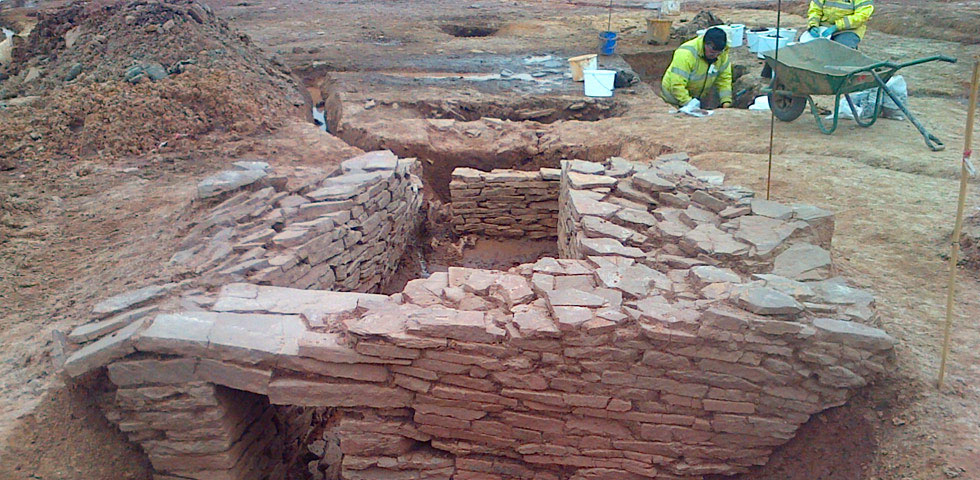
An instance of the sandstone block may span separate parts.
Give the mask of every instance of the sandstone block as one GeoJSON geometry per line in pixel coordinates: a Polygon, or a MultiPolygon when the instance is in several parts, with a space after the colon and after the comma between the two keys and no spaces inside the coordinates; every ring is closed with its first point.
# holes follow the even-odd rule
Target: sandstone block
{"type": "Polygon", "coordinates": [[[84,346],[67,357],[63,366],[64,370],[71,376],[76,377],[107,364],[112,361],[134,352],[134,344],[139,335],[139,331],[143,327],[144,321],[138,320],[125,327],[84,346]]]}
{"type": "Polygon", "coordinates": [[[281,405],[336,407],[402,408],[410,406],[414,394],[404,389],[372,385],[330,382],[299,379],[285,377],[274,379],[269,385],[269,399],[271,403],[281,405]]]}
{"type": "Polygon", "coordinates": [[[127,387],[135,385],[152,384],[182,384],[195,380],[194,376],[197,360],[189,358],[178,358],[165,360],[149,359],[114,362],[108,366],[108,374],[111,381],[119,387],[127,387]]]}
{"type": "Polygon", "coordinates": [[[117,313],[130,308],[160,297],[174,288],[176,284],[170,283],[168,284],[148,286],[111,297],[100,302],[93,307],[93,313],[102,316],[117,313]]]}
{"type": "Polygon", "coordinates": [[[85,324],[75,328],[67,337],[69,341],[76,343],[81,343],[93,340],[107,334],[120,329],[139,319],[141,319],[151,314],[157,310],[157,306],[148,306],[141,308],[123,312],[101,321],[85,324]]]}

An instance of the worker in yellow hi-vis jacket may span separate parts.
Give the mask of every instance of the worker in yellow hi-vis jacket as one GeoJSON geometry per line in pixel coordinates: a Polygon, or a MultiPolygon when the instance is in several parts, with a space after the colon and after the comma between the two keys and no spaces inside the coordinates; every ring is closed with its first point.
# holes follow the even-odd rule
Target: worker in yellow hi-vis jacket
{"type": "Polygon", "coordinates": [[[732,103],[732,68],[729,58],[726,33],[721,28],[710,28],[703,35],[686,42],[675,50],[672,60],[662,79],[660,95],[664,100],[686,112],[699,109],[706,100],[716,95],[722,108],[730,107],[732,103]]]}
{"type": "Polygon", "coordinates": [[[806,41],[811,38],[820,37],[825,37],[851,48],[856,48],[864,36],[867,28],[866,24],[874,12],[873,0],[811,0],[809,5],[807,26],[808,30],[801,37],[800,41],[806,41]]]}

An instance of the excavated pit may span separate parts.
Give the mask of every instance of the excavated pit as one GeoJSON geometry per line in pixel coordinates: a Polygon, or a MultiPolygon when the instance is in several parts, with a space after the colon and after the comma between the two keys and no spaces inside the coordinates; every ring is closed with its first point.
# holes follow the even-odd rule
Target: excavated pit
{"type": "Polygon", "coordinates": [[[496,100],[484,101],[466,101],[462,100],[444,101],[433,100],[408,103],[399,102],[398,109],[392,109],[390,105],[381,105],[382,110],[404,110],[400,112],[392,112],[394,118],[412,115],[403,111],[417,112],[418,118],[451,119],[462,121],[474,121],[486,118],[490,118],[516,122],[531,121],[546,124],[570,120],[592,122],[624,115],[629,108],[626,104],[612,99],[604,101],[585,98],[566,98],[547,97],[532,99],[522,99],[516,102],[496,100]]]}
{"type": "Polygon", "coordinates": [[[673,54],[673,50],[663,50],[665,51],[648,52],[622,55],[624,59],[630,66],[640,77],[642,81],[654,87],[659,90],[661,80],[669,65],[672,59],[673,54]]]}
{"type": "Polygon", "coordinates": [[[494,35],[500,28],[498,25],[492,23],[488,24],[444,24],[440,26],[440,30],[449,35],[456,37],[470,38],[477,37],[486,37],[494,35]]]}

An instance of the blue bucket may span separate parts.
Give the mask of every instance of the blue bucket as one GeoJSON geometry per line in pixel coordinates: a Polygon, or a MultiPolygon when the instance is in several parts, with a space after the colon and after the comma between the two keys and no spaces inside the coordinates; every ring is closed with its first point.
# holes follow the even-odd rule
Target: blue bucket
{"type": "Polygon", "coordinates": [[[600,54],[606,56],[614,54],[615,47],[618,36],[616,32],[604,31],[599,34],[600,44],[600,54]]]}

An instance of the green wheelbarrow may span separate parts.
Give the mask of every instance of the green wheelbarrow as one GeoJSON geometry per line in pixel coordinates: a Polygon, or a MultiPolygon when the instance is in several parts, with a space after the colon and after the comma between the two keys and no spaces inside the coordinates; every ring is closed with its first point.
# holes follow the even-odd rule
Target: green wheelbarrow
{"type": "Polygon", "coordinates": [[[861,127],[869,127],[875,123],[881,111],[883,95],[887,95],[916,127],[923,136],[928,147],[934,151],[944,150],[945,146],[919,123],[905,105],[886,88],[886,83],[899,69],[936,60],[955,63],[955,59],[945,56],[935,56],[911,61],[906,63],[878,62],[853,49],[824,38],[819,38],[809,42],[794,44],[780,48],[778,62],[774,56],[776,51],[763,52],[767,65],[771,68],[773,75],[768,92],[769,103],[775,117],[782,121],[789,122],[799,117],[808,103],[819,128],[825,134],[832,134],[838,126],[841,95],[845,98],[852,111],[857,111],[850,97],[851,93],[878,87],[873,116],[868,121],[855,116],[854,121],[861,127]],[[811,95],[835,95],[832,124],[828,127],[821,117],[811,95]]]}

